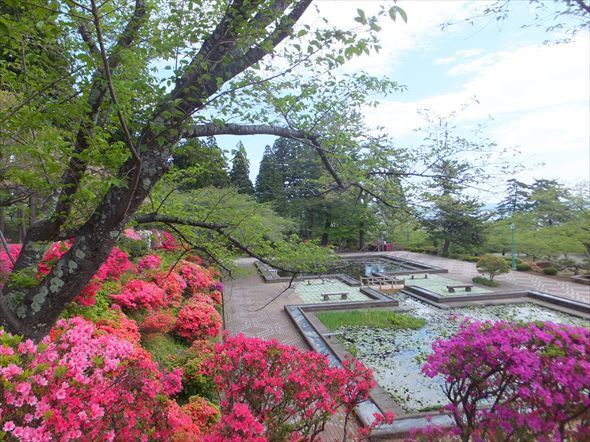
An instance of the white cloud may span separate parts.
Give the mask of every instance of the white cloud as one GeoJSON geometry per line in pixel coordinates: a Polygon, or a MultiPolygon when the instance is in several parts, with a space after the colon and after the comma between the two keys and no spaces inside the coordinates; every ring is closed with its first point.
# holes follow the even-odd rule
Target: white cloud
{"type": "MultiPolygon", "coordinates": [[[[570,104],[577,107],[584,106],[588,115],[587,101],[590,94],[590,43],[585,39],[581,39],[569,45],[549,46],[528,46],[512,51],[504,51],[485,55],[477,59],[454,66],[450,71],[452,75],[459,66],[470,78],[455,92],[428,97],[411,102],[384,101],[379,108],[368,115],[370,122],[387,126],[391,119],[411,122],[403,132],[407,133],[419,123],[415,110],[422,108],[429,108],[441,114],[456,110],[476,96],[481,105],[471,107],[460,116],[464,121],[485,119],[489,115],[496,117],[511,115],[515,118],[524,112],[536,111],[570,104]],[[408,113],[413,114],[416,123],[412,124],[412,118],[408,113]]],[[[555,121],[563,120],[562,108],[552,114],[555,121]]],[[[392,127],[393,132],[400,133],[400,129],[392,127]]]]}
{"type": "MultiPolygon", "coordinates": [[[[399,16],[394,23],[387,14],[379,23],[383,28],[379,36],[383,48],[378,55],[374,54],[357,57],[341,69],[345,72],[366,71],[371,74],[379,76],[391,73],[393,66],[398,63],[401,55],[406,51],[423,47],[428,44],[432,39],[442,35],[441,26],[443,22],[454,20],[469,16],[470,12],[481,5],[467,2],[444,2],[437,0],[424,0],[420,1],[401,1],[397,3],[407,14],[408,20],[406,24],[399,16]]],[[[392,2],[356,1],[334,1],[328,0],[315,3],[319,10],[319,17],[327,17],[330,24],[348,29],[359,25],[353,20],[357,15],[356,9],[362,8],[368,16],[377,12],[382,4],[387,8],[391,6],[392,2]]],[[[319,22],[318,14],[311,9],[304,18],[305,22],[311,25],[319,22]]]]}
{"type": "Polygon", "coordinates": [[[415,111],[421,108],[428,108],[442,114],[456,110],[476,96],[480,104],[471,106],[459,116],[457,122],[464,127],[491,117],[495,118],[487,133],[502,147],[518,145],[522,151],[525,164],[530,168],[540,161],[547,163],[543,167],[527,171],[523,175],[545,176],[565,180],[580,180],[589,178],[590,110],[588,100],[590,96],[590,41],[586,38],[581,38],[569,45],[547,46],[528,46],[509,51],[490,53],[466,62],[458,62],[447,71],[448,75],[463,75],[466,79],[457,91],[408,102],[386,101],[374,110],[367,113],[368,124],[385,126],[393,136],[404,140],[413,139],[412,130],[424,124],[415,111]]]}

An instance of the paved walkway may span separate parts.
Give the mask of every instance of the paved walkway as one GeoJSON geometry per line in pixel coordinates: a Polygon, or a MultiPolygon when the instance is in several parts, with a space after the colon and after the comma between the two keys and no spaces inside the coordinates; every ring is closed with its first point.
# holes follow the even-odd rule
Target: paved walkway
{"type": "MultiPolygon", "coordinates": [[[[512,270],[508,273],[496,276],[495,279],[500,283],[500,287],[492,289],[498,291],[504,291],[520,289],[536,290],[554,295],[563,297],[590,304],[590,286],[552,278],[537,273],[513,271],[512,270]]],[[[463,261],[436,256],[422,254],[411,252],[402,251],[400,252],[389,252],[385,254],[448,269],[448,276],[453,279],[468,283],[475,276],[480,275],[476,269],[475,263],[471,263],[463,261]]]]}

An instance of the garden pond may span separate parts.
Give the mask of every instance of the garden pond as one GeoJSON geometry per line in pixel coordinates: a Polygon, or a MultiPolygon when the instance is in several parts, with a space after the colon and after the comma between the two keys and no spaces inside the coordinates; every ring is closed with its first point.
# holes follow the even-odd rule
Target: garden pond
{"type": "Polygon", "coordinates": [[[439,378],[431,379],[421,374],[421,366],[430,352],[432,343],[440,338],[447,337],[458,331],[462,318],[469,317],[475,320],[501,320],[531,322],[536,321],[543,321],[590,327],[590,321],[530,303],[508,304],[489,306],[474,306],[441,310],[401,293],[399,295],[400,306],[408,314],[426,320],[426,325],[416,330],[407,329],[397,330],[384,328],[354,327],[339,327],[337,339],[364,364],[374,370],[376,380],[383,389],[389,393],[394,401],[409,413],[436,410],[447,402],[442,390],[443,380],[439,378]]]}
{"type": "MultiPolygon", "coordinates": [[[[326,274],[334,274],[338,273],[345,274],[357,279],[363,276],[370,276],[376,273],[394,273],[409,270],[415,270],[416,268],[395,259],[375,258],[368,258],[366,259],[351,259],[340,261],[336,266],[323,273],[326,274]]],[[[282,277],[288,277],[293,275],[287,272],[279,271],[278,275],[282,277]]],[[[311,276],[314,274],[303,274],[300,276],[311,276]]]]}

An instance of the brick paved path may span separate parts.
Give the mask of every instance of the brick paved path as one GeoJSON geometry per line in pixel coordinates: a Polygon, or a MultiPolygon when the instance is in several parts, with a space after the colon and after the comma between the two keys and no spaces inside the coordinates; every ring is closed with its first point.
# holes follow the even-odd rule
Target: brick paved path
{"type": "MultiPolygon", "coordinates": [[[[524,289],[535,290],[583,302],[590,304],[590,286],[567,281],[560,280],[530,272],[520,272],[511,270],[509,273],[497,276],[493,278],[502,284],[493,290],[503,291],[517,289],[524,289]]],[[[392,256],[403,258],[448,269],[450,278],[465,282],[470,282],[473,277],[479,275],[476,269],[475,264],[463,261],[435,256],[403,251],[399,252],[390,252],[385,254],[392,256]]]]}

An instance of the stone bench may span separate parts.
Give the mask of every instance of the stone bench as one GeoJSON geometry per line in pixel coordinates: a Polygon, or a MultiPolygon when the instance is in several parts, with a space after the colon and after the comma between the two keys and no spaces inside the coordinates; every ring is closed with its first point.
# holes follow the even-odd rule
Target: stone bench
{"type": "Polygon", "coordinates": [[[424,276],[422,277],[418,277],[418,275],[416,275],[412,274],[410,278],[410,279],[414,280],[412,279],[428,279],[428,274],[424,274],[424,276]]]}
{"type": "Polygon", "coordinates": [[[447,285],[447,289],[450,293],[454,293],[456,288],[457,289],[460,288],[464,288],[466,292],[470,292],[473,286],[472,284],[466,284],[462,285],[447,285]]]}
{"type": "Polygon", "coordinates": [[[348,297],[348,293],[344,292],[335,292],[333,293],[321,293],[322,299],[324,301],[328,301],[330,300],[330,296],[340,296],[340,299],[347,299],[348,297]]]}

